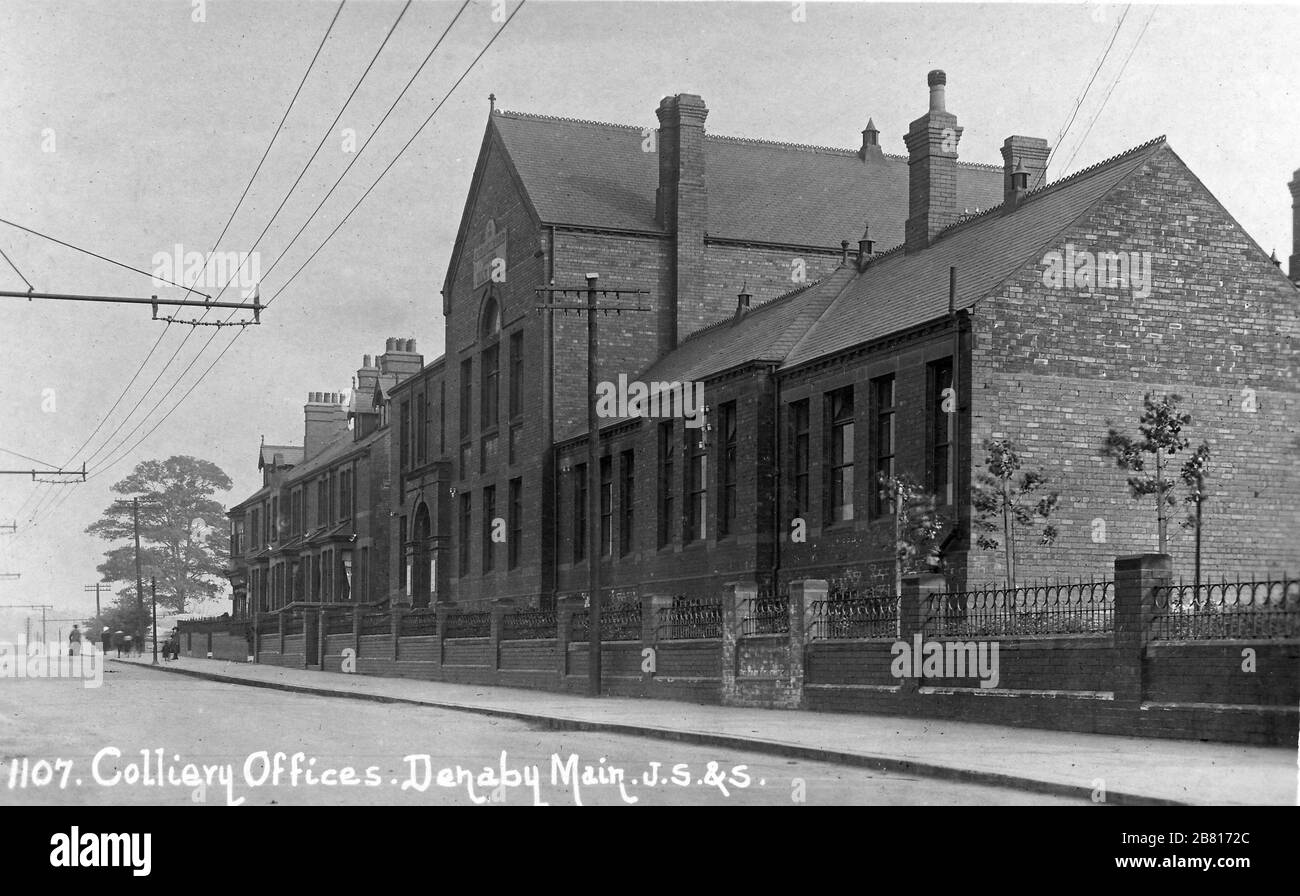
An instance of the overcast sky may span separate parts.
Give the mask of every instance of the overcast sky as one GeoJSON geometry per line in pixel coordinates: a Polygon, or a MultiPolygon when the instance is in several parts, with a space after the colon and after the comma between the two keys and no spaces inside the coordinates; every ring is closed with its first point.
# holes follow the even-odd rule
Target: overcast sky
{"type": "MultiPolygon", "coordinates": [[[[704,96],[711,133],[855,148],[869,116],[875,119],[886,152],[906,154],[901,135],[927,105],[926,71],[940,67],[948,73],[947,105],[963,125],[962,159],[1001,164],[998,148],[1010,133],[1044,137],[1054,145],[1073,114],[1074,120],[1051,161],[1052,180],[1161,134],[1266,251],[1291,252],[1289,179],[1300,163],[1293,113],[1300,104],[1300,9],[1295,6],[808,4],[802,17],[791,3],[567,3],[530,0],[422,134],[330,243],[155,433],[133,449],[237,332],[154,323],[147,307],[0,300],[0,448],[54,464],[88,462],[96,476],[43,503],[29,479],[0,476],[0,522],[28,526],[34,504],[52,510],[15,537],[0,531],[0,572],[21,572],[20,581],[0,581],[0,602],[42,602],[93,613],[92,583],[105,545],[82,533],[113,497],[109,487],[143,459],[190,453],[217,462],[236,482],[227,505],[257,488],[257,443],[301,443],[306,393],[345,390],[364,353],[380,353],[387,337],[414,337],[429,361],[443,351],[440,288],[494,91],[500,108],[653,127],[660,97],[686,91],[704,96]],[[115,413],[105,416],[161,333],[162,342],[115,413]],[[120,431],[106,442],[178,347],[176,359],[120,431]],[[216,338],[157,410],[146,416],[213,334],[216,338]],[[1105,61],[1077,113],[1075,107],[1103,53],[1105,61]]],[[[209,250],[239,198],[338,6],[325,0],[207,0],[200,12],[189,0],[106,2],[0,0],[0,216],[148,271],[157,252],[209,250]]],[[[499,27],[490,0],[470,4],[419,80],[282,263],[267,272],[352,156],[343,150],[347,127],[364,141],[460,5],[416,0],[261,245],[262,299],[272,296],[328,234],[499,27]]],[[[348,0],[284,129],[219,249],[248,252],[403,7],[392,0],[348,0]]],[[[0,247],[39,291],[146,296],[157,290],[142,277],[0,224],[0,247]]],[[[26,289],[18,275],[0,261],[0,290],[26,289]]],[[[0,636],[22,630],[22,616],[0,614],[0,636]]],[[[0,454],[0,468],[31,466],[12,454],[0,454]]]]}

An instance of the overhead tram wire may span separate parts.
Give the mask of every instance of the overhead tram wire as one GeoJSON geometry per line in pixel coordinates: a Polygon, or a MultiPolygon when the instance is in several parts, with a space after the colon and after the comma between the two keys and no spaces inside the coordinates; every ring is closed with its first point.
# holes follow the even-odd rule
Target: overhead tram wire
{"type": "Polygon", "coordinates": [[[1119,71],[1113,80],[1098,109],[1090,121],[1087,128],[1074,149],[1062,172],[1069,171],[1076,157],[1087,139],[1127,68],[1129,63],[1142,40],[1156,13],[1159,9],[1158,5],[1153,5],[1151,11],[1136,40],[1130,49],[1119,71]]]}
{"type": "Polygon", "coordinates": [[[465,0],[443,31],[435,44],[417,68],[401,91],[342,172],[299,229],[263,275],[268,276],[298,240],[362,155],[432,58],[464,11],[468,7],[470,0],[465,0]]]}
{"type": "MultiPolygon", "coordinates": [[[[281,212],[316,158],[392,36],[413,0],[407,0],[378,48],[331,123],[324,131],[317,146],[250,249],[249,254],[254,252],[281,212]]],[[[185,376],[215,339],[219,328],[215,328],[212,334],[159,399],[140,419],[115,448],[109,451],[110,456],[124,446],[180,384],[185,376]]],[[[122,424],[141,406],[156,382],[167,369],[193,331],[191,331],[147,390],[122,424]]],[[[215,300],[219,300],[229,286],[239,274],[236,270],[217,293],[215,300]]],[[[92,456],[97,456],[122,428],[120,424],[118,428],[92,456]]],[[[222,323],[228,323],[239,310],[235,308],[222,323]]],[[[206,308],[199,321],[207,314],[206,308]]],[[[96,469],[102,469],[102,464],[96,469]]]]}
{"type": "MultiPolygon", "coordinates": [[[[0,217],[0,222],[16,228],[23,231],[114,265],[176,287],[186,289],[184,285],[162,277],[158,277],[153,273],[145,271],[107,257],[92,251],[16,223],[0,217]]],[[[212,298],[206,294],[198,292],[205,298],[212,298]]]]}
{"type": "MultiPolygon", "coordinates": [[[[335,181],[325,196],[313,211],[307,220],[294,236],[290,242],[278,255],[275,261],[267,270],[267,274],[274,268],[283,257],[288,250],[299,238],[311,221],[324,205],[326,201],[342,181],[360,156],[373,139],[383,125],[391,115],[396,107],[404,97],[433,56],[438,47],[442,44],[452,28],[469,4],[467,0],[458,10],[449,23],[444,29],[434,46],[417,68],[398,96],[390,106],[375,128],[340,176],[335,181]]],[[[214,329],[213,335],[209,336],[207,341],[200,350],[177,378],[177,379],[162,397],[141,419],[136,425],[118,445],[118,449],[128,441],[134,433],[138,431],[146,419],[158,409],[174,389],[178,387],[185,375],[194,365],[202,354],[214,341],[217,334],[214,329]]],[[[264,229],[262,233],[258,238],[259,243],[284,206],[293,190],[301,179],[321,148],[324,144],[333,130],[352,98],[360,87],[361,81],[359,81],[348,98],[340,109],[338,114],[322,136],[321,140],[307,165],[303,169],[294,185],[290,190],[290,194],[286,194],[285,201],[281,203],[275,214],[264,229]]],[[[382,51],[384,45],[382,44],[376,53],[375,58],[371,60],[371,66],[368,66],[366,72],[362,76],[362,81],[378,57],[380,51],[382,51]]],[[[232,276],[217,294],[218,299],[234,279],[232,276]]],[[[401,14],[390,29],[389,34],[389,38],[401,20],[401,14]]],[[[236,312],[232,312],[223,323],[230,321],[236,312]]],[[[103,469],[104,465],[102,462],[94,472],[98,472],[103,469]]],[[[489,46],[495,41],[495,35],[489,42],[487,46],[489,46]]],[[[410,0],[408,0],[407,4],[403,9],[403,13],[410,4],[410,0]]],[[[482,54],[479,55],[471,65],[475,64],[482,54]]],[[[116,459],[108,463],[117,463],[116,459]]],[[[109,441],[114,437],[110,434],[109,441]]],[[[387,36],[384,41],[387,42],[387,36]]]]}
{"type": "MultiPolygon", "coordinates": [[[[1045,177],[1046,173],[1050,168],[1051,161],[1065,136],[1076,119],[1079,111],[1108,56],[1131,8],[1130,3],[1122,13],[1108,44],[1095,67],[1087,84],[1078,99],[1066,124],[1059,133],[1054,145],[1049,152],[1048,158],[1040,177],[1045,177]]],[[[1043,185],[1040,183],[1031,187],[1043,185]]]]}
{"type": "MultiPolygon", "coordinates": [[[[526,4],[528,0],[522,0],[515,8],[440,101],[433,111],[423,122],[394,158],[379,175],[343,219],[312,254],[276,292],[263,308],[269,306],[324,247],[363,202],[429,123],[518,13],[526,4]]],[[[181,397],[155,425],[123,455],[107,466],[101,465],[97,471],[87,477],[87,481],[105,472],[107,468],[132,452],[167,420],[205,378],[245,331],[241,329],[236,331],[232,339],[181,397]]]]}
{"type": "MultiPolygon", "coordinates": [[[[408,0],[393,25],[389,30],[379,48],[361,76],[355,84],[334,120],[326,131],[317,147],[305,165],[303,166],[293,184],[285,194],[276,210],[263,228],[248,254],[255,252],[262,239],[273,224],[289,199],[297,188],[310,166],[317,156],[325,141],[368,74],[412,1],[408,0]]],[[[87,460],[89,462],[103,452],[130,419],[149,397],[154,387],[170,368],[178,355],[195,331],[191,329],[185,336],[154,379],[119,425],[87,460]]],[[[212,341],[212,337],[203,345],[180,375],[163,392],[159,400],[137,423],[135,428],[131,430],[115,448],[109,451],[110,455],[124,444],[139,428],[153,411],[177,388],[181,380],[212,341]]],[[[238,276],[240,271],[236,270],[217,294],[213,301],[219,300],[227,288],[238,276]]],[[[311,62],[313,66],[318,56],[320,51],[329,35],[328,30],[311,62]]],[[[335,17],[330,24],[331,31],[344,4],[340,3],[340,7],[336,10],[335,17]]],[[[239,310],[235,308],[224,322],[228,323],[239,310]]],[[[209,309],[205,309],[197,320],[201,322],[207,315],[209,309]]],[[[288,112],[287,109],[284,118],[287,118],[288,112]]],[[[268,144],[267,154],[271,148],[268,144]]],[[[299,92],[303,85],[299,84],[299,92]]],[[[299,95],[295,92],[294,99],[299,95]]],[[[307,76],[304,74],[304,83],[307,76]]],[[[282,117],[281,128],[284,119],[282,117]]]]}
{"type": "Polygon", "coordinates": [[[29,291],[34,291],[34,287],[21,271],[18,268],[4,251],[0,248],[0,257],[4,257],[3,258],[26,285],[29,291]]]}
{"type": "MultiPolygon", "coordinates": [[[[221,242],[250,191],[252,186],[266,161],[272,148],[284,128],[288,117],[295,105],[329,38],[347,0],[340,0],[328,26],[317,47],[267,145],[252,175],[249,179],[221,232],[204,262],[203,268],[199,273],[200,279],[212,256],[221,242]]],[[[80,453],[90,442],[116,410],[155,352],[170,327],[170,322],[164,329],[110,409],[100,420],[93,431],[81,444],[67,462],[72,463],[80,453]]],[[[197,279],[186,290],[185,297],[190,296],[197,279]]],[[[111,435],[105,440],[105,444],[112,439],[111,435]]],[[[135,408],[124,419],[129,419],[135,408]]],[[[39,510],[39,502],[38,509],[33,511],[33,515],[39,510]]],[[[187,333],[186,338],[191,334],[187,333]]]]}
{"type": "Polygon", "coordinates": [[[492,45],[504,29],[528,1],[522,0],[519,4],[444,96],[408,140],[365,192],[319,246],[272,296],[263,307],[269,307],[288,287],[302,270],[312,261],[359,207],[417,138],[447,101],[455,90],[469,74],[473,67],[492,45]]]}
{"type": "Polygon", "coordinates": [[[0,447],[0,451],[28,461],[50,467],[54,470],[63,469],[55,465],[6,448],[0,447]]]}

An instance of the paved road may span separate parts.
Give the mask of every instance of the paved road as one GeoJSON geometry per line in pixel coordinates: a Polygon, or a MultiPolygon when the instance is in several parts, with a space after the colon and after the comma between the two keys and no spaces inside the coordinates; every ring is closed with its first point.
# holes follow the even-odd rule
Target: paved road
{"type": "Polygon", "coordinates": [[[217,803],[242,800],[247,804],[408,804],[469,805],[477,799],[512,804],[686,804],[791,805],[801,798],[807,804],[916,805],[1067,804],[1069,800],[1006,789],[910,777],[820,763],[596,732],[555,732],[522,722],[438,709],[379,704],[250,688],[110,664],[102,688],[89,689],[72,680],[0,679],[0,804],[154,804],[217,803]],[[480,777],[491,767],[499,780],[504,751],[507,787],[480,777]],[[184,772],[187,763],[208,780],[200,786],[184,772]],[[357,783],[343,784],[344,769],[354,769],[357,783]],[[293,778],[293,754],[300,753],[298,778],[293,778]],[[284,754],[276,784],[275,754],[284,754]],[[65,760],[56,767],[36,764],[40,760],[65,760]],[[536,783],[522,775],[535,767],[536,783]],[[164,784],[151,783],[162,770],[164,784]]]}

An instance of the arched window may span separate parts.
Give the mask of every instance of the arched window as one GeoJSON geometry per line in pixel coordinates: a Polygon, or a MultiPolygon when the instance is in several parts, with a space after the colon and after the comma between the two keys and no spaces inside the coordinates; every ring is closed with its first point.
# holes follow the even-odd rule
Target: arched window
{"type": "Polygon", "coordinates": [[[489,294],[484,304],[480,321],[479,336],[480,340],[486,341],[494,339],[499,336],[501,325],[500,308],[495,296],[489,294]]]}

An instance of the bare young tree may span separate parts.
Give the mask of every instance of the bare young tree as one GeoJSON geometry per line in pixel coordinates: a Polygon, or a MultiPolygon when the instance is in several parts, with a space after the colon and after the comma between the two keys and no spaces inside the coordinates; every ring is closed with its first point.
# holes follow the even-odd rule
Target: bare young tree
{"type": "Polygon", "coordinates": [[[1139,420],[1140,439],[1123,434],[1111,427],[1105,440],[1102,455],[1114,458],[1117,466],[1133,473],[1127,480],[1132,497],[1139,500],[1148,495],[1156,496],[1158,529],[1158,551],[1167,554],[1167,527],[1170,507],[1177,503],[1173,492],[1178,480],[1166,477],[1165,472],[1173,455],[1187,447],[1190,441],[1182,435],[1182,429],[1192,423],[1191,415],[1179,411],[1181,396],[1170,393],[1155,401],[1148,392],[1144,398],[1144,411],[1139,420]],[[1147,470],[1148,459],[1154,462],[1154,473],[1147,470]]]}
{"type": "Polygon", "coordinates": [[[981,549],[989,550],[1004,549],[1007,589],[1016,588],[1016,528],[1043,525],[1039,535],[1039,545],[1053,544],[1058,534],[1056,527],[1048,521],[1058,504],[1059,495],[1056,491],[1039,495],[1048,480],[1040,470],[1020,471],[1022,464],[1018,447],[1009,439],[986,438],[983,444],[986,453],[984,470],[978,474],[972,496],[973,526],[978,531],[976,542],[981,549]],[[991,537],[991,533],[999,533],[1002,539],[991,537]]]}

